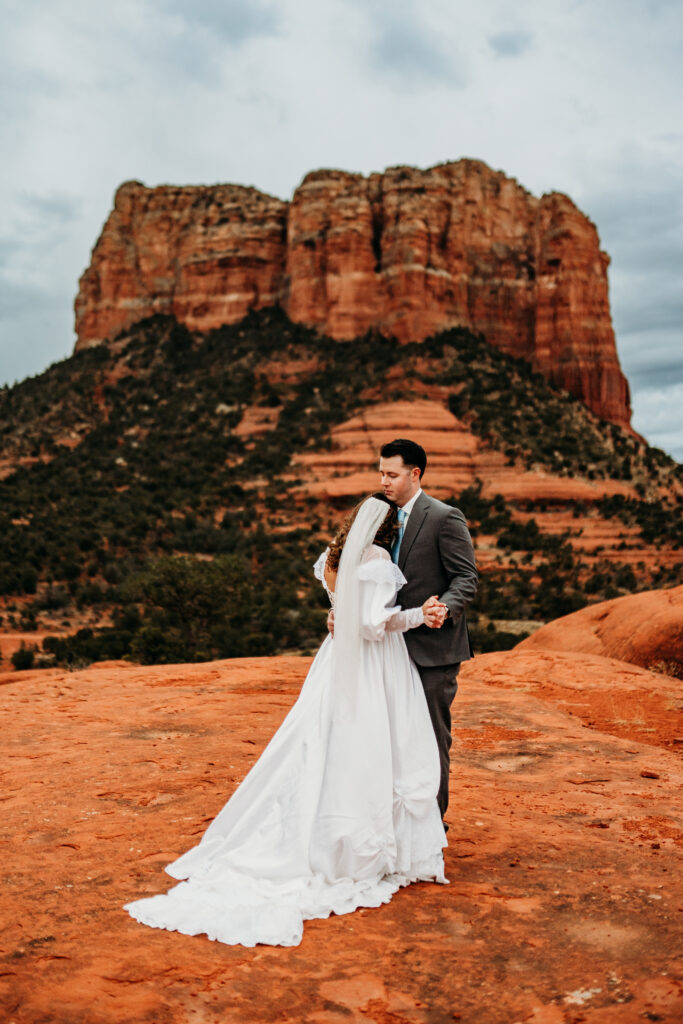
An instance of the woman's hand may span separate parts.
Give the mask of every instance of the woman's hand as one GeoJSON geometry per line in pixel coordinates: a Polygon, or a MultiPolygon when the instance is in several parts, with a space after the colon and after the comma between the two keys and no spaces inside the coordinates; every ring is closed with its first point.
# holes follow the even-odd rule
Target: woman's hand
{"type": "Polygon", "coordinates": [[[445,620],[447,612],[447,606],[441,603],[436,595],[433,595],[424,602],[422,608],[425,619],[425,624],[430,628],[440,628],[445,620]]]}

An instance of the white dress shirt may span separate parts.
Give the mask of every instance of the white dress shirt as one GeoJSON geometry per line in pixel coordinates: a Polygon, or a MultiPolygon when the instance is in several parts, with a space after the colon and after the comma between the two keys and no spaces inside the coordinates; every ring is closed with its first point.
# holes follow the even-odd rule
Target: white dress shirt
{"type": "Polygon", "coordinates": [[[403,510],[405,514],[404,529],[414,505],[418,498],[422,494],[422,490],[420,487],[418,490],[412,497],[403,507],[403,510]]]}

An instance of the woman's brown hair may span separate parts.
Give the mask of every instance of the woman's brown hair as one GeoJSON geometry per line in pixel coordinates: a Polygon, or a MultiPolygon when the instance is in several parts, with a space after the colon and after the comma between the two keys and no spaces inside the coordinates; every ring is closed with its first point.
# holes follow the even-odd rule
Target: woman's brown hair
{"type": "MultiPolygon", "coordinates": [[[[378,528],[373,543],[391,553],[391,548],[398,534],[398,507],[380,491],[369,496],[385,502],[389,505],[389,512],[378,528]]],[[[330,544],[326,563],[326,567],[333,572],[337,572],[341,555],[346,538],[359,510],[367,499],[366,498],[352,509],[346,516],[330,544]]]]}

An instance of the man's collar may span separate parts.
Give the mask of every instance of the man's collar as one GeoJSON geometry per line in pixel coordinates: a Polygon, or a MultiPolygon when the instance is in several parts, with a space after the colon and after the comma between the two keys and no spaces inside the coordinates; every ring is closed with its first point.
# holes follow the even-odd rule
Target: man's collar
{"type": "Polygon", "coordinates": [[[413,497],[403,506],[403,510],[406,514],[406,516],[409,516],[416,502],[421,494],[423,493],[420,487],[413,497]]]}

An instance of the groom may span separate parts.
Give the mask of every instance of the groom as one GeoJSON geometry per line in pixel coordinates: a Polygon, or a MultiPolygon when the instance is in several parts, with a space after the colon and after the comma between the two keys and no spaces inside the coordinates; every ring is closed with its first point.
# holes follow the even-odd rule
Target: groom
{"type": "Polygon", "coordinates": [[[451,736],[451,705],[457,690],[457,677],[461,662],[473,656],[464,611],[476,594],[478,579],[471,538],[462,512],[427,495],[420,488],[427,460],[424,448],[411,440],[395,439],[381,448],[379,468],[383,493],[399,507],[399,538],[392,551],[392,557],[408,581],[399,592],[398,601],[405,608],[420,606],[430,595],[437,594],[444,609],[444,620],[440,629],[430,629],[423,625],[404,634],[407,647],[421,677],[438,746],[441,766],[441,781],[437,799],[443,819],[448,803],[448,794],[451,736]]]}

